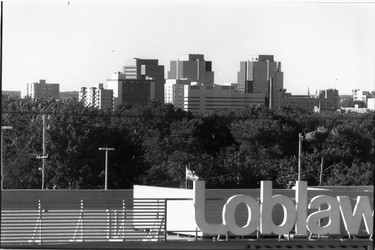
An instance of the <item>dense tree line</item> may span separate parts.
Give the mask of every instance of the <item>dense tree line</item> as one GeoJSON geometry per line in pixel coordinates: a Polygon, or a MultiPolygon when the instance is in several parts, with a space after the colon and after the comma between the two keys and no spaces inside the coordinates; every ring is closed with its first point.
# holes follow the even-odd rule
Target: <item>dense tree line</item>
{"type": "Polygon", "coordinates": [[[374,113],[358,114],[335,114],[325,117],[319,114],[311,114],[299,110],[295,111],[287,108],[271,110],[263,106],[250,106],[237,112],[224,110],[215,113],[196,116],[168,104],[152,103],[145,107],[119,106],[113,111],[104,111],[89,107],[70,99],[61,101],[23,99],[23,100],[3,102],[2,125],[8,125],[14,128],[3,133],[4,188],[41,188],[41,173],[38,169],[43,163],[35,156],[42,153],[43,127],[42,115],[45,115],[45,143],[48,156],[45,169],[46,188],[73,189],[104,188],[104,151],[99,151],[99,147],[112,147],[116,150],[109,152],[108,188],[131,188],[135,184],[181,187],[185,186],[185,168],[190,167],[201,179],[205,179],[208,188],[258,188],[261,180],[272,180],[275,187],[285,188],[289,181],[297,180],[298,156],[298,136],[301,132],[304,136],[302,143],[302,179],[308,181],[310,185],[373,185],[375,120],[374,113]]]}

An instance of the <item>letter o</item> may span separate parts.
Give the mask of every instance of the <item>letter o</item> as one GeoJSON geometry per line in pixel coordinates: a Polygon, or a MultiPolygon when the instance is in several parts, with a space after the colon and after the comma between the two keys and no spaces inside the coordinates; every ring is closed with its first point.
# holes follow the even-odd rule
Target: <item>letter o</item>
{"type": "Polygon", "coordinates": [[[223,209],[223,221],[229,231],[235,235],[248,235],[254,232],[258,228],[260,219],[260,210],[259,205],[256,200],[248,196],[244,195],[236,195],[229,198],[226,203],[223,209]],[[235,219],[235,211],[237,206],[242,203],[245,204],[248,210],[248,216],[247,223],[242,227],[238,226],[235,219]]]}

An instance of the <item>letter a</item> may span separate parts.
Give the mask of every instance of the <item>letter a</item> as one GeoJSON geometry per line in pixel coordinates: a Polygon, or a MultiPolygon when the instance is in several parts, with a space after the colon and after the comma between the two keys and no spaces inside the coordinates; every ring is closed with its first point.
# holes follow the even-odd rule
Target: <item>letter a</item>
{"type": "Polygon", "coordinates": [[[331,234],[340,234],[340,221],[339,204],[336,198],[326,195],[319,195],[313,198],[312,198],[308,207],[310,209],[320,209],[322,204],[327,204],[328,208],[324,210],[319,210],[310,214],[307,219],[307,226],[310,232],[314,234],[320,235],[331,234]],[[319,225],[322,218],[328,218],[328,224],[323,226],[319,225]]]}

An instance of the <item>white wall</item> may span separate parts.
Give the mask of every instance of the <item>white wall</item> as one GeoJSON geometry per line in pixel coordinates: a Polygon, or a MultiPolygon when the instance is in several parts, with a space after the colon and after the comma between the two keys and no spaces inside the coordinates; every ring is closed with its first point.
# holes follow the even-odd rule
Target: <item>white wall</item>
{"type": "Polygon", "coordinates": [[[375,98],[368,98],[367,101],[367,108],[370,110],[375,110],[375,98]]]}
{"type": "MultiPolygon", "coordinates": [[[[195,235],[196,228],[194,215],[193,196],[193,190],[177,188],[170,188],[138,185],[134,185],[133,191],[134,199],[140,199],[144,198],[151,199],[167,199],[167,230],[189,235],[195,235]],[[190,230],[193,232],[182,232],[179,230],[190,230]],[[187,198],[192,200],[177,200],[180,199],[185,199],[187,198]]],[[[202,234],[198,234],[199,236],[202,234]]]]}

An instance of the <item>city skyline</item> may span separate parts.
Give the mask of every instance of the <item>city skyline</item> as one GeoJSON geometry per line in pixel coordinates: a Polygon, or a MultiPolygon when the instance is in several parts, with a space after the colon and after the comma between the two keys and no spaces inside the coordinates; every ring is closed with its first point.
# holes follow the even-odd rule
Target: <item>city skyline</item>
{"type": "Polygon", "coordinates": [[[40,1],[4,0],[3,35],[3,90],[23,90],[28,83],[44,79],[50,82],[60,83],[61,91],[78,91],[81,86],[94,86],[107,80],[112,73],[119,71],[135,57],[147,59],[159,59],[159,64],[165,66],[165,76],[168,71],[170,62],[188,54],[204,54],[206,61],[211,61],[216,84],[236,83],[241,61],[251,60],[261,54],[274,55],[276,61],[281,62],[281,67],[284,74],[284,87],[289,92],[295,94],[307,94],[308,88],[312,94],[315,90],[332,88],[338,89],[340,94],[351,94],[352,89],[375,90],[375,33],[374,3],[335,2],[325,3],[321,2],[287,3],[243,1],[175,1],[165,0],[151,1],[147,0],[135,1],[92,1],[78,0],[40,1]]]}

